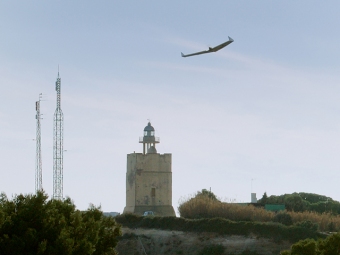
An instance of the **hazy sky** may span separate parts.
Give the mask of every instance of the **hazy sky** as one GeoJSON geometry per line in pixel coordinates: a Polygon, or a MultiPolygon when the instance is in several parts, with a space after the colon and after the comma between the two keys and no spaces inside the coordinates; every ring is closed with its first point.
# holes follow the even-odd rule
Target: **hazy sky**
{"type": "Polygon", "coordinates": [[[186,197],[204,188],[211,189],[219,197],[228,201],[249,202],[251,190],[260,199],[265,191],[270,195],[298,192],[308,192],[326,195],[340,201],[339,185],[340,173],[340,32],[340,1],[287,0],[283,1],[226,1],[107,1],[26,1],[0,1],[0,190],[9,196],[20,193],[33,193],[35,189],[35,136],[36,129],[35,104],[41,92],[44,96],[41,103],[42,123],[43,187],[51,197],[53,182],[53,116],[56,105],[55,83],[59,67],[61,79],[61,107],[64,113],[64,185],[64,195],[72,198],[79,209],[86,209],[90,203],[101,205],[103,210],[122,212],[125,205],[126,154],[142,151],[142,145],[138,143],[149,118],[162,142],[156,147],[159,153],[172,153],[173,189],[173,205],[176,212],[180,198],[186,197]],[[235,41],[219,52],[186,58],[181,57],[181,52],[186,54],[208,49],[228,40],[228,35],[235,41]]]}

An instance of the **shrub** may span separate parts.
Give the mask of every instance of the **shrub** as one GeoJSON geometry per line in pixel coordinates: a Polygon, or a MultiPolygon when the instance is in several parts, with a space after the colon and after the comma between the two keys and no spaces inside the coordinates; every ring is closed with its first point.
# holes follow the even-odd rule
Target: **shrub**
{"type": "Polygon", "coordinates": [[[115,218],[116,221],[123,225],[128,227],[132,227],[132,226],[136,227],[136,224],[138,224],[142,218],[143,217],[135,214],[129,213],[124,213],[126,214],[117,215],[115,218]]]}
{"type": "Polygon", "coordinates": [[[301,240],[297,243],[293,244],[291,250],[283,251],[282,250],[281,255],[313,255],[317,254],[328,255],[335,255],[339,254],[340,240],[340,233],[336,233],[327,237],[326,239],[320,239],[316,241],[311,239],[301,240]]]}
{"type": "Polygon", "coordinates": [[[311,239],[304,239],[306,240],[302,240],[293,245],[292,244],[291,255],[315,255],[316,253],[316,241],[311,239]]]}
{"type": "Polygon", "coordinates": [[[335,234],[334,234],[327,237],[326,239],[318,241],[318,245],[317,249],[323,253],[320,253],[326,255],[339,254],[340,240],[340,232],[335,234]]]}
{"type": "Polygon", "coordinates": [[[310,221],[302,221],[304,222],[299,222],[294,225],[299,226],[303,228],[309,229],[315,231],[319,230],[318,229],[318,224],[314,223],[310,221]]]}
{"type": "Polygon", "coordinates": [[[307,212],[286,212],[292,217],[293,223],[296,223],[306,221],[310,221],[316,224],[318,224],[318,227],[320,231],[330,231],[329,228],[330,224],[332,224],[333,230],[334,231],[339,231],[340,229],[340,217],[339,215],[335,216],[330,213],[324,213],[320,214],[315,212],[309,212],[305,211],[307,212]]]}
{"type": "Polygon", "coordinates": [[[220,217],[236,221],[260,221],[264,222],[272,220],[274,213],[266,210],[262,208],[258,208],[251,205],[247,206],[231,203],[225,203],[218,201],[210,199],[206,196],[197,196],[199,197],[192,198],[182,202],[178,208],[181,216],[182,217],[194,219],[201,218],[209,218],[220,217]]]}
{"type": "Polygon", "coordinates": [[[276,222],[283,224],[287,226],[289,226],[293,224],[292,217],[288,214],[284,212],[282,213],[278,213],[274,216],[273,221],[276,222]]]}

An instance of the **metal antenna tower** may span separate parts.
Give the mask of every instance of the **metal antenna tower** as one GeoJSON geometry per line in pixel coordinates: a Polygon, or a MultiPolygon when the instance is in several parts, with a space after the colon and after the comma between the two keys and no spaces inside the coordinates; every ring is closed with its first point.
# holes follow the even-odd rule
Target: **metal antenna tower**
{"type": "Polygon", "coordinates": [[[53,170],[53,199],[63,200],[63,114],[60,105],[60,101],[61,95],[60,91],[61,87],[61,79],[59,76],[59,66],[58,69],[58,76],[56,82],[57,100],[57,104],[56,109],[54,115],[54,128],[53,151],[53,157],[54,161],[53,170]]]}
{"type": "Polygon", "coordinates": [[[42,118],[41,119],[40,108],[40,104],[42,96],[42,93],[39,94],[39,99],[36,103],[36,151],[36,161],[35,180],[35,192],[42,191],[42,166],[41,147],[41,125],[40,121],[42,118]]]}

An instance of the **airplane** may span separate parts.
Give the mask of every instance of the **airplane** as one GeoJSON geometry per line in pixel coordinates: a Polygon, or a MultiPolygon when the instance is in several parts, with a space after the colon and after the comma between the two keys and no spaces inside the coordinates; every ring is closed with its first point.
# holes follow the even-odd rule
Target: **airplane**
{"type": "Polygon", "coordinates": [[[191,56],[198,55],[202,54],[215,52],[225,47],[234,41],[233,39],[228,36],[229,40],[228,41],[221,44],[217,46],[212,48],[210,46],[209,49],[210,50],[198,52],[190,54],[188,54],[186,55],[181,52],[181,56],[183,57],[187,57],[191,56]]]}

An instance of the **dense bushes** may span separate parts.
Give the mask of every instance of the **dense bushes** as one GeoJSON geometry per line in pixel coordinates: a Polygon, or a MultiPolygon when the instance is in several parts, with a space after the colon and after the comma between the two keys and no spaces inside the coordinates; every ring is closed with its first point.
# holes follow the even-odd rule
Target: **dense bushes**
{"type": "Polygon", "coordinates": [[[87,210],[82,212],[75,209],[75,206],[69,198],[63,201],[55,200],[48,200],[48,196],[40,191],[34,195],[17,195],[10,201],[5,194],[0,194],[0,254],[71,254],[116,254],[114,248],[117,243],[117,237],[121,235],[120,228],[112,217],[105,217],[99,208],[92,206],[87,210]]]}
{"type": "Polygon", "coordinates": [[[284,212],[280,212],[276,214],[273,218],[273,222],[277,222],[282,224],[288,226],[292,225],[293,223],[291,215],[288,214],[284,212]]]}
{"type": "Polygon", "coordinates": [[[328,236],[326,239],[320,239],[316,241],[312,239],[308,239],[302,240],[292,245],[291,250],[283,251],[282,250],[281,255],[332,255],[336,255],[340,254],[340,233],[339,233],[328,236]]]}
{"type": "Polygon", "coordinates": [[[182,201],[178,209],[181,216],[190,219],[213,218],[219,217],[235,221],[240,221],[279,222],[286,225],[297,224],[303,222],[308,221],[317,226],[320,231],[340,231],[340,216],[329,213],[320,214],[315,212],[301,212],[289,211],[277,214],[273,212],[266,211],[264,208],[230,203],[224,203],[217,200],[211,199],[207,196],[195,196],[195,197],[182,201]]]}
{"type": "Polygon", "coordinates": [[[182,217],[193,219],[198,218],[209,218],[220,217],[236,221],[260,221],[264,222],[272,220],[274,214],[261,208],[257,208],[253,206],[241,205],[229,203],[223,203],[219,201],[213,200],[208,197],[195,197],[181,203],[178,208],[179,212],[182,217]]]}
{"type": "Polygon", "coordinates": [[[324,213],[340,214],[340,204],[338,201],[334,201],[332,198],[316,194],[300,192],[301,193],[286,194],[278,196],[273,195],[268,197],[265,192],[263,196],[257,203],[264,204],[285,204],[287,211],[293,211],[298,212],[311,211],[319,213],[319,214],[324,213]]]}
{"type": "Polygon", "coordinates": [[[296,223],[296,225],[301,227],[304,228],[309,229],[313,231],[317,231],[318,229],[318,224],[313,223],[310,221],[302,221],[304,222],[300,222],[296,223]]]}
{"type": "Polygon", "coordinates": [[[307,212],[287,212],[292,218],[294,224],[296,224],[301,223],[299,222],[309,221],[318,226],[319,231],[332,231],[332,232],[340,230],[340,215],[334,215],[330,213],[324,213],[320,214],[315,212],[309,212],[305,211],[307,212]]]}
{"type": "Polygon", "coordinates": [[[212,232],[227,235],[241,235],[248,236],[254,234],[260,237],[271,238],[277,241],[283,240],[296,241],[307,238],[316,238],[320,236],[316,231],[297,226],[290,226],[288,227],[281,224],[275,223],[248,222],[242,221],[236,222],[221,218],[189,219],[170,217],[145,217],[129,214],[123,214],[115,217],[116,221],[124,226],[132,228],[151,228],[182,231],[199,232],[212,232]]]}

